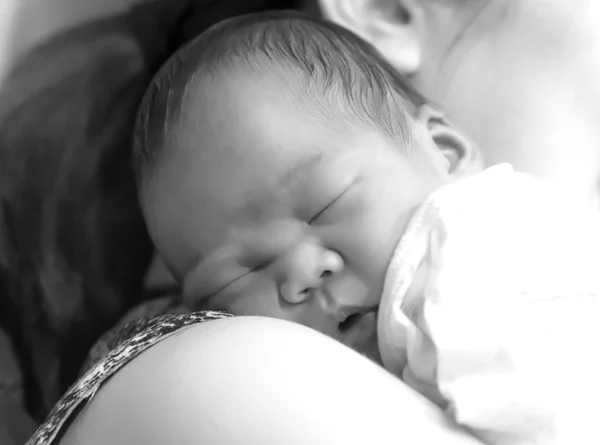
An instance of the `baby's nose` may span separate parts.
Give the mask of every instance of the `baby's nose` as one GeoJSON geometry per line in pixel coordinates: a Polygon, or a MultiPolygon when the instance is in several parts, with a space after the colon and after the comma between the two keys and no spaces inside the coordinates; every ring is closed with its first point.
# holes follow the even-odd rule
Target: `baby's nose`
{"type": "Polygon", "coordinates": [[[316,291],[322,288],[326,279],[331,276],[341,272],[344,266],[342,258],[339,254],[320,245],[316,244],[312,244],[301,247],[289,255],[285,260],[283,276],[279,287],[279,291],[284,300],[292,304],[298,304],[307,300],[316,291]]]}

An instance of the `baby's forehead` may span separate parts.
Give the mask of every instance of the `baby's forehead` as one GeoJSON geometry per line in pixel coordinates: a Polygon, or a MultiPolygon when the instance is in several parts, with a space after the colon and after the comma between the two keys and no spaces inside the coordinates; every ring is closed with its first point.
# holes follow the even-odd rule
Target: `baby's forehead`
{"type": "Polygon", "coordinates": [[[271,85],[247,79],[228,88],[222,81],[216,90],[198,94],[187,103],[185,123],[180,124],[175,157],[180,158],[172,170],[174,180],[192,180],[194,188],[200,188],[200,195],[208,193],[219,195],[224,206],[230,207],[229,201],[237,201],[238,206],[262,196],[285,195],[303,189],[317,171],[334,168],[330,165],[354,143],[354,139],[329,128],[324,128],[305,115],[290,98],[275,94],[272,90],[258,100],[251,95],[254,87],[260,92],[271,85]],[[189,171],[186,177],[178,178],[182,171],[189,171]]]}
{"type": "Polygon", "coordinates": [[[241,190],[243,196],[237,210],[242,215],[253,220],[260,220],[271,210],[275,211],[285,209],[293,205],[297,199],[304,196],[307,189],[314,184],[314,179],[320,170],[324,169],[331,157],[321,151],[299,159],[279,171],[261,172],[256,170],[256,189],[249,185],[241,190]]]}
{"type": "MultiPolygon", "coordinates": [[[[222,147],[204,140],[180,149],[175,149],[161,181],[166,187],[160,187],[164,190],[170,189],[179,194],[188,195],[190,201],[194,200],[208,204],[212,211],[229,211],[233,208],[239,208],[254,213],[256,208],[268,207],[268,203],[279,204],[281,200],[290,199],[304,189],[318,171],[322,170],[332,163],[333,155],[320,144],[303,144],[298,140],[291,142],[280,141],[269,146],[268,141],[257,140],[241,142],[237,136],[220,129],[225,132],[221,141],[222,147]],[[222,142],[228,138],[238,139],[233,143],[222,142]]],[[[198,137],[192,132],[189,137],[190,142],[198,137]]]]}

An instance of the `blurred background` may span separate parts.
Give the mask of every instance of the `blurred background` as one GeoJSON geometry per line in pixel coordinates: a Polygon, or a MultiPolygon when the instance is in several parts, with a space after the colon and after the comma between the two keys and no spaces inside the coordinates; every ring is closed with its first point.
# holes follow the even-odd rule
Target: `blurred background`
{"type": "Polygon", "coordinates": [[[0,76],[4,76],[6,71],[17,58],[38,43],[64,29],[91,20],[127,10],[131,5],[147,0],[5,0],[1,0],[0,5],[0,76]]]}

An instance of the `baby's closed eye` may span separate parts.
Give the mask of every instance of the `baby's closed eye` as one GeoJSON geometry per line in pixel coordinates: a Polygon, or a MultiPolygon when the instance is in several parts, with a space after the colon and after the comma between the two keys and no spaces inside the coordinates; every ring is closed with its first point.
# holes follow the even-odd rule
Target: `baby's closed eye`
{"type": "Polygon", "coordinates": [[[333,199],[328,203],[315,215],[309,220],[309,225],[312,225],[324,222],[326,222],[331,213],[337,209],[343,201],[345,195],[349,188],[349,187],[333,199]]]}

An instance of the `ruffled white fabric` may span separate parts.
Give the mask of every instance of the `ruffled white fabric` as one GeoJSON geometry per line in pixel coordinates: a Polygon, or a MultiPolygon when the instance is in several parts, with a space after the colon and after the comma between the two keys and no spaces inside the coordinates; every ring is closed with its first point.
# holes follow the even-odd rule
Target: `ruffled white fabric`
{"type": "Polygon", "coordinates": [[[379,348],[386,368],[442,407],[459,423],[467,427],[484,442],[491,444],[600,444],[600,315],[600,225],[558,193],[528,175],[517,173],[508,165],[501,165],[438,189],[419,209],[397,248],[388,270],[378,318],[379,348]]]}

